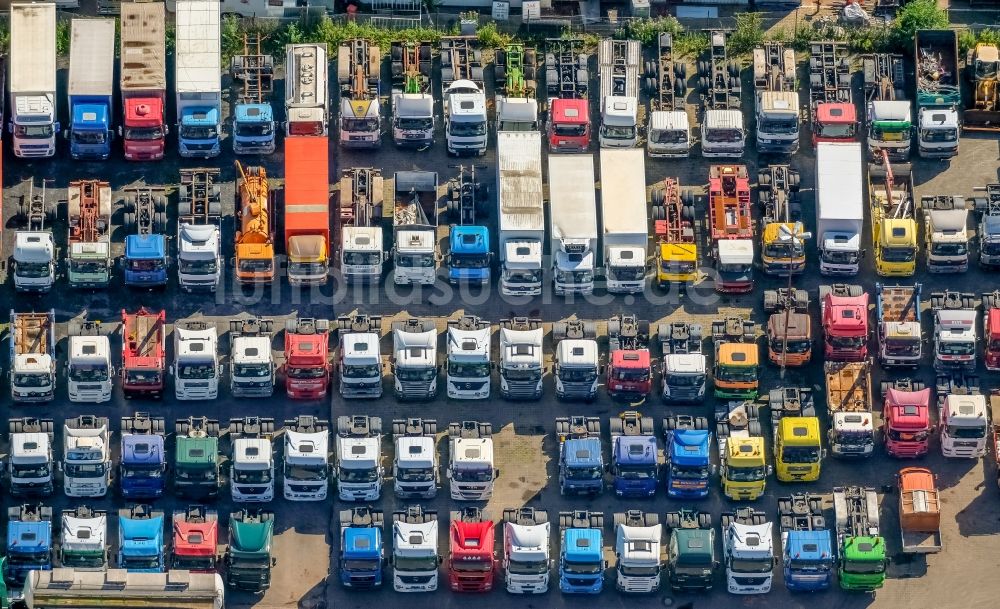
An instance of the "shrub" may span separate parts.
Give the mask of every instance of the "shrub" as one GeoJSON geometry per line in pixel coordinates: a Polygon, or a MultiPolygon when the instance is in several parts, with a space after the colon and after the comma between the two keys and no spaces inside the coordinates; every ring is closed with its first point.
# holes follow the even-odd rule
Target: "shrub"
{"type": "Polygon", "coordinates": [[[907,52],[912,48],[915,31],[922,29],[947,29],[949,25],[948,15],[946,11],[938,7],[936,0],[912,0],[900,9],[890,27],[889,41],[898,51],[907,52]]]}
{"type": "Polygon", "coordinates": [[[764,42],[765,34],[763,27],[763,17],[761,13],[753,12],[749,13],[739,13],[735,15],[735,26],[727,41],[727,53],[733,56],[738,56],[747,54],[764,42]]]}

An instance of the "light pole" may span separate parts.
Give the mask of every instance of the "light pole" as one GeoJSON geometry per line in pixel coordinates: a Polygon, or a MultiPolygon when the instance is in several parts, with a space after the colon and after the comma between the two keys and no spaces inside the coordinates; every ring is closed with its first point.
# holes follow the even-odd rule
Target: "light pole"
{"type": "Polygon", "coordinates": [[[781,358],[780,374],[779,379],[784,380],[785,376],[790,312],[793,307],[792,292],[792,282],[793,274],[792,269],[796,247],[800,246],[804,249],[804,240],[812,238],[811,232],[801,231],[802,225],[797,223],[791,226],[783,223],[780,227],[780,236],[789,241],[788,256],[789,260],[787,290],[784,305],[784,323],[781,358]]]}

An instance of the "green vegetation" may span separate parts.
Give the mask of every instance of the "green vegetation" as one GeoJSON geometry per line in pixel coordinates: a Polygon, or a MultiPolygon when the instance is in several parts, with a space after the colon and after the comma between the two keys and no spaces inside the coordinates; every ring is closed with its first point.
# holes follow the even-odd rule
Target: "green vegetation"
{"type": "Polygon", "coordinates": [[[71,24],[69,20],[58,20],[56,27],[56,46],[57,54],[61,56],[68,55],[70,49],[71,35],[71,24]]]}
{"type": "Polygon", "coordinates": [[[890,41],[893,46],[898,49],[908,49],[912,47],[915,30],[926,29],[947,29],[949,25],[948,15],[946,11],[938,7],[936,0],[912,0],[901,8],[891,26],[890,41]]]}
{"type": "Polygon", "coordinates": [[[979,43],[996,45],[994,46],[1000,46],[1000,30],[990,28],[986,28],[975,32],[968,30],[960,31],[958,40],[960,51],[963,55],[974,48],[979,43]]]}

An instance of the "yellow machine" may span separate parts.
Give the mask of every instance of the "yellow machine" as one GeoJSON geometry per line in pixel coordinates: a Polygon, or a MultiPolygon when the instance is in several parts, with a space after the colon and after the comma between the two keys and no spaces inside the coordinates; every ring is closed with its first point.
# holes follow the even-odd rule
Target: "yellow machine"
{"type": "Polygon", "coordinates": [[[883,165],[869,164],[868,188],[871,211],[873,246],[877,273],[881,276],[897,276],[910,277],[915,273],[918,243],[917,226],[914,213],[913,180],[909,168],[900,166],[892,167],[888,161],[887,152],[882,150],[883,165]]]}
{"type": "Polygon", "coordinates": [[[971,131],[1000,131],[1000,80],[997,75],[1000,71],[1000,54],[996,45],[980,43],[970,52],[966,62],[967,77],[971,84],[972,94],[969,105],[963,113],[962,128],[971,131]]]}
{"type": "Polygon", "coordinates": [[[663,288],[671,284],[690,285],[696,281],[698,274],[697,248],[694,229],[694,207],[689,192],[681,192],[678,181],[673,178],[665,178],[662,187],[654,188],[652,192],[652,215],[657,243],[656,255],[657,261],[657,282],[663,288]]]}
{"type": "Polygon", "coordinates": [[[751,401],[732,401],[727,403],[716,404],[715,413],[720,466],[720,480],[725,496],[733,500],[755,500],[763,494],[766,484],[766,478],[772,469],[767,465],[765,444],[760,416],[761,405],[751,401]]]}
{"type": "Polygon", "coordinates": [[[804,272],[806,261],[805,246],[800,236],[805,234],[805,228],[800,220],[801,206],[797,199],[799,187],[799,174],[787,165],[771,165],[759,171],[758,178],[758,192],[759,202],[762,209],[762,242],[761,259],[764,272],[769,275],[786,276],[804,272]]]}
{"type": "Polygon", "coordinates": [[[819,419],[814,416],[784,416],[780,421],[776,429],[774,447],[776,476],[780,482],[804,482],[815,481],[819,479],[821,468],[821,462],[825,452],[822,448],[819,419]]]}

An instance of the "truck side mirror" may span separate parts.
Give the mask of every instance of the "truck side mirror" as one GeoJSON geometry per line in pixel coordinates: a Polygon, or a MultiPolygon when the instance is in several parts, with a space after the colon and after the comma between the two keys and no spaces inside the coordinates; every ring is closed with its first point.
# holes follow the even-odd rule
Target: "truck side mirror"
{"type": "Polygon", "coordinates": [[[500,469],[495,469],[494,474],[494,480],[500,477],[501,471],[500,469]]]}
{"type": "Polygon", "coordinates": [[[452,472],[451,468],[448,468],[446,471],[445,476],[449,479],[453,478],[452,477],[452,472]]]}
{"type": "Polygon", "coordinates": [[[766,468],[766,475],[770,476],[773,472],[773,466],[769,465],[766,468]]]}
{"type": "Polygon", "coordinates": [[[168,372],[170,375],[174,375],[175,373],[174,366],[172,365],[168,367],[168,372]]]}
{"type": "Polygon", "coordinates": [[[69,138],[69,130],[64,130],[60,133],[63,138],[68,140],[69,138]]]}
{"type": "Polygon", "coordinates": [[[271,566],[274,567],[277,565],[277,559],[276,557],[272,557],[271,560],[271,566]]]}
{"type": "Polygon", "coordinates": [[[119,137],[123,136],[123,130],[122,126],[118,126],[117,129],[117,133],[119,137]]]}
{"type": "Polygon", "coordinates": [[[7,129],[9,133],[13,133],[14,129],[14,127],[13,122],[9,122],[7,125],[7,129]]]}

